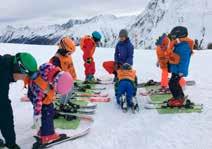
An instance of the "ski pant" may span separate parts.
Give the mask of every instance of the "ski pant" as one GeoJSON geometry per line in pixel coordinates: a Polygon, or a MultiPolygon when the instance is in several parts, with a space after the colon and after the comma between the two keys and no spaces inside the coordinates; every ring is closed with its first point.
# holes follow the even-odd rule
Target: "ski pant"
{"type": "Polygon", "coordinates": [[[117,103],[120,104],[120,98],[122,95],[126,95],[127,104],[130,108],[131,107],[133,103],[132,102],[132,98],[134,97],[135,93],[136,92],[135,87],[132,82],[131,82],[128,80],[123,80],[119,81],[117,88],[116,97],[117,103]]]}
{"type": "Polygon", "coordinates": [[[169,82],[169,88],[171,92],[174,99],[180,99],[184,98],[184,95],[183,90],[180,84],[180,81],[182,77],[177,74],[172,74],[171,78],[169,82]]]}
{"type": "Polygon", "coordinates": [[[94,75],[96,70],[95,67],[95,63],[93,57],[86,57],[88,56],[84,54],[83,56],[84,64],[85,71],[84,72],[86,76],[90,75],[94,75]],[[92,59],[89,61],[88,63],[88,59],[92,59]]]}
{"type": "Polygon", "coordinates": [[[42,115],[41,122],[42,120],[41,124],[42,123],[40,131],[41,135],[42,136],[46,136],[53,135],[55,133],[54,124],[54,116],[55,112],[54,109],[53,104],[48,104],[50,105],[43,105],[42,108],[42,115]]]}
{"type": "Polygon", "coordinates": [[[168,69],[165,68],[160,70],[162,71],[161,74],[161,87],[168,87],[168,81],[169,83],[168,78],[169,72],[168,74],[168,69]]]}
{"type": "Polygon", "coordinates": [[[9,102],[4,104],[0,103],[0,129],[1,133],[5,140],[5,143],[9,145],[17,144],[16,143],[16,136],[14,128],[14,123],[13,112],[12,108],[11,103],[10,104],[9,102]]]}

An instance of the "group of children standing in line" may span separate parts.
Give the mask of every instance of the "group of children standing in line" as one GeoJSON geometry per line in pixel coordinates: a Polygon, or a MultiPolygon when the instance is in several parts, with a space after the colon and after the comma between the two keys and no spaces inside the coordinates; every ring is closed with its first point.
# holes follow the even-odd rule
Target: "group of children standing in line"
{"type": "MultiPolygon", "coordinates": [[[[74,43],[69,37],[63,37],[59,43],[59,48],[54,56],[50,60],[49,62],[42,65],[38,68],[35,58],[30,53],[19,53],[14,56],[8,55],[0,56],[0,95],[1,99],[0,110],[0,130],[5,140],[6,146],[10,149],[18,149],[20,148],[16,143],[12,107],[8,95],[10,81],[11,82],[24,79],[28,87],[28,96],[33,105],[34,113],[34,122],[38,132],[42,144],[45,144],[67,136],[64,134],[57,134],[54,129],[53,119],[54,115],[53,101],[56,93],[62,94],[62,103],[66,103],[68,94],[72,94],[73,86],[73,82],[78,79],[76,73],[71,56],[75,51],[76,48],[74,43]]],[[[162,69],[161,89],[169,89],[174,97],[168,100],[168,106],[177,107],[184,105],[185,98],[182,87],[185,83],[184,79],[188,74],[188,70],[191,54],[192,56],[194,43],[192,39],[188,38],[188,32],[186,27],[179,26],[172,29],[169,35],[163,34],[156,42],[158,61],[157,65],[162,69]],[[168,73],[172,73],[171,78],[168,84],[168,73]]],[[[128,107],[134,107],[133,99],[136,95],[137,87],[136,88],[137,80],[136,72],[133,67],[134,48],[129,38],[127,30],[122,29],[119,34],[119,41],[115,48],[114,61],[108,61],[103,63],[103,67],[111,74],[114,74],[116,100],[119,105],[122,94],[126,96],[127,104],[128,107]]],[[[96,70],[93,56],[96,48],[97,43],[101,41],[101,33],[94,31],[91,36],[86,36],[81,39],[80,46],[83,52],[83,56],[85,71],[85,83],[95,83],[94,75],[96,70]]]]}

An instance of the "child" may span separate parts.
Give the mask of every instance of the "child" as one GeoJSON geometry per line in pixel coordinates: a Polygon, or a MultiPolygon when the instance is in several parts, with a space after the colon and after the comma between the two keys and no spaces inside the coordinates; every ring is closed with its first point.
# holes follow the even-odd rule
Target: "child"
{"type": "Polygon", "coordinates": [[[116,46],[114,58],[115,62],[117,66],[118,67],[126,63],[131,64],[129,65],[133,65],[133,59],[134,51],[134,47],[131,42],[128,36],[128,34],[127,30],[123,29],[122,29],[119,34],[119,41],[116,46]]]}
{"type": "Polygon", "coordinates": [[[50,63],[51,63],[56,66],[61,68],[61,70],[69,72],[74,80],[77,80],[77,77],[75,69],[72,58],[72,54],[75,52],[76,46],[75,48],[75,44],[69,37],[65,37],[61,39],[59,43],[59,48],[56,53],[55,56],[50,59],[50,63]]]}
{"type": "Polygon", "coordinates": [[[37,71],[37,63],[35,59],[31,54],[27,53],[17,53],[15,56],[9,55],[0,56],[0,99],[1,97],[0,104],[0,130],[5,140],[5,146],[10,149],[20,149],[20,148],[16,143],[16,136],[14,127],[13,112],[10,99],[9,98],[9,84],[18,80],[23,80],[28,74],[28,76],[32,74],[36,71],[37,71]]]}
{"type": "Polygon", "coordinates": [[[168,99],[168,106],[173,107],[180,107],[184,105],[185,103],[185,96],[183,92],[182,88],[179,82],[182,77],[186,77],[188,75],[188,71],[190,62],[190,58],[193,52],[194,42],[192,39],[188,38],[188,32],[186,27],[180,26],[176,26],[178,27],[173,28],[170,34],[170,35],[172,39],[170,46],[168,50],[169,64],[169,70],[172,75],[170,80],[169,83],[169,88],[172,94],[173,98],[172,97],[169,101],[168,99]]]}
{"type": "Polygon", "coordinates": [[[80,42],[80,46],[83,52],[83,56],[85,71],[85,83],[95,83],[94,75],[95,73],[95,64],[93,56],[95,52],[96,46],[96,44],[100,42],[101,40],[101,34],[98,32],[96,31],[92,33],[92,37],[87,35],[88,36],[83,37],[80,42]]]}
{"type": "Polygon", "coordinates": [[[122,95],[126,95],[127,105],[127,107],[134,108],[135,106],[135,104],[133,102],[133,97],[136,96],[136,83],[137,85],[136,71],[132,69],[130,64],[126,63],[122,65],[121,70],[120,68],[117,72],[117,75],[118,79],[117,84],[116,96],[117,104],[121,104],[120,98],[121,100],[122,95]]]}
{"type": "Polygon", "coordinates": [[[122,29],[119,33],[119,41],[116,46],[115,51],[114,57],[114,61],[107,61],[103,63],[103,66],[108,73],[113,74],[115,75],[114,82],[116,81],[117,77],[117,71],[123,64],[128,63],[128,64],[133,65],[133,64],[134,46],[132,44],[130,40],[128,35],[128,31],[124,29],[122,29]]]}
{"type": "Polygon", "coordinates": [[[34,121],[35,125],[39,132],[38,134],[40,138],[41,142],[41,144],[46,144],[61,139],[66,138],[66,134],[59,134],[55,133],[53,121],[54,113],[53,101],[55,97],[56,92],[62,95],[64,95],[68,93],[72,87],[73,85],[73,79],[69,73],[67,72],[62,71],[57,67],[49,63],[48,63],[41,65],[38,71],[31,76],[28,89],[28,96],[33,105],[34,113],[34,121]]]}
{"type": "MultiPolygon", "coordinates": [[[[158,59],[157,63],[157,67],[160,67],[161,71],[161,79],[160,84],[161,86],[160,91],[165,92],[169,92],[168,84],[169,80],[168,75],[169,77],[168,66],[169,62],[168,55],[168,49],[170,44],[170,40],[168,36],[164,33],[163,35],[159,37],[159,38],[156,42],[156,54],[158,59]]],[[[185,81],[183,77],[180,79],[180,83],[181,87],[184,87],[185,85],[185,81]]]]}

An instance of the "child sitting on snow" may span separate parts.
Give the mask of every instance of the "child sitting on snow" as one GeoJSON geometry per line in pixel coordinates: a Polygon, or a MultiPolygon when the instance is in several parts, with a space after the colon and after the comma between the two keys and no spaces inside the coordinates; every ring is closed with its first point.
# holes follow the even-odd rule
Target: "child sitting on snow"
{"type": "Polygon", "coordinates": [[[116,92],[116,96],[117,104],[123,106],[122,103],[121,99],[123,95],[126,96],[127,107],[123,107],[121,108],[126,108],[128,107],[133,108],[135,108],[136,105],[135,104],[133,101],[133,97],[137,96],[136,95],[137,87],[136,89],[137,80],[136,75],[136,71],[132,69],[131,65],[127,63],[126,63],[122,65],[121,70],[120,68],[117,72],[117,75],[118,79],[116,87],[117,87],[116,92]]]}
{"type": "Polygon", "coordinates": [[[55,94],[56,92],[62,95],[64,95],[68,93],[72,87],[73,85],[73,80],[70,74],[67,72],[62,71],[57,67],[49,63],[48,63],[41,65],[39,69],[36,73],[33,74],[28,83],[28,96],[33,105],[34,113],[34,121],[36,129],[39,131],[38,134],[40,139],[41,144],[46,144],[63,138],[67,138],[65,134],[59,134],[55,133],[53,119],[54,115],[54,111],[53,102],[55,98],[55,94]]]}
{"type": "Polygon", "coordinates": [[[188,38],[188,32],[186,27],[180,26],[176,26],[178,27],[173,28],[170,34],[172,40],[170,44],[170,46],[168,50],[169,64],[169,71],[172,75],[170,80],[169,83],[169,88],[172,94],[173,98],[169,99],[167,104],[171,107],[178,107],[185,106],[190,102],[186,102],[185,96],[182,88],[180,84],[180,81],[182,77],[186,77],[188,75],[188,71],[190,62],[190,58],[193,52],[194,42],[192,39],[188,38]]]}

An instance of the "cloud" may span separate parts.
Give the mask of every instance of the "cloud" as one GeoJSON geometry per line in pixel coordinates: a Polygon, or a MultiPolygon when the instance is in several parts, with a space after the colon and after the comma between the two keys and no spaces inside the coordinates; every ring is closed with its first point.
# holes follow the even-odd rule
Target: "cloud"
{"type": "Polygon", "coordinates": [[[66,18],[84,18],[93,16],[101,14],[113,14],[118,15],[132,13],[141,12],[144,8],[146,5],[148,1],[146,0],[88,0],[35,0],[0,0],[1,1],[2,1],[0,7],[0,20],[1,22],[8,21],[13,21],[30,19],[42,17],[46,17],[51,16],[49,17],[66,18]]]}

